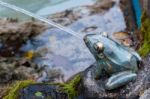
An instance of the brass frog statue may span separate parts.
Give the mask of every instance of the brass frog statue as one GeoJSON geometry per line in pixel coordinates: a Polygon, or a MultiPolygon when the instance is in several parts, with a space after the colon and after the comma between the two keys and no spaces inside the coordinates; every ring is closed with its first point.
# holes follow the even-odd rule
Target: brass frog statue
{"type": "Polygon", "coordinates": [[[105,87],[108,91],[109,90],[115,89],[128,83],[131,81],[135,80],[137,75],[136,73],[138,70],[138,66],[141,61],[142,61],[141,58],[134,50],[115,41],[109,37],[108,37],[106,33],[103,33],[99,34],[89,34],[84,37],[84,40],[86,45],[89,49],[90,51],[94,56],[96,60],[97,64],[96,70],[94,74],[95,79],[97,79],[101,74],[103,70],[110,75],[110,79],[109,77],[106,83],[105,86],[105,87]]]}

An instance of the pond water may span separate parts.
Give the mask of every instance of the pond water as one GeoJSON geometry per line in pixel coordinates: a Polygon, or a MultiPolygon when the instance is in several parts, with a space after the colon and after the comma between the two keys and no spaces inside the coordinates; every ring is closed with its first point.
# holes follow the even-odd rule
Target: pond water
{"type": "MultiPolygon", "coordinates": [[[[45,16],[55,13],[63,11],[66,9],[79,6],[85,5],[89,5],[93,4],[96,0],[0,0],[11,4],[13,4],[19,7],[23,8],[27,10],[35,13],[39,15],[45,16]]],[[[16,13],[16,12],[2,6],[0,6],[0,17],[9,17],[18,18],[22,20],[24,19],[28,19],[31,18],[27,16],[20,13],[16,13]]]]}

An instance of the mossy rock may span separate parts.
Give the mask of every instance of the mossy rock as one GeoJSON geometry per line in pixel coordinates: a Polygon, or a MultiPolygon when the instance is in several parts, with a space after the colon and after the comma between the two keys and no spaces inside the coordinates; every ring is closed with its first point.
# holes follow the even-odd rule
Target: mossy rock
{"type": "Polygon", "coordinates": [[[21,89],[28,86],[28,85],[36,83],[35,82],[30,80],[26,80],[24,81],[19,81],[17,82],[12,86],[8,89],[8,95],[7,95],[2,99],[17,99],[18,95],[18,94],[20,90],[21,89]]]}
{"type": "Polygon", "coordinates": [[[73,79],[68,82],[68,83],[61,85],[62,89],[62,91],[66,92],[67,94],[68,92],[69,98],[70,99],[71,99],[76,96],[79,95],[78,90],[78,86],[80,85],[81,81],[81,76],[80,75],[76,75],[73,79]]]}
{"type": "Polygon", "coordinates": [[[72,99],[78,95],[78,87],[81,81],[81,77],[82,76],[78,75],[76,76],[71,80],[67,83],[37,83],[33,81],[27,81],[29,80],[23,81],[19,81],[14,84],[11,88],[10,87],[8,91],[8,95],[7,95],[2,99],[17,99],[21,97],[21,99],[28,99],[30,97],[34,97],[38,99],[40,99],[40,97],[44,97],[45,98],[46,96],[46,99],[72,99]]]}
{"type": "Polygon", "coordinates": [[[150,52],[150,17],[146,14],[148,13],[144,12],[143,13],[141,20],[142,24],[141,25],[141,32],[143,39],[142,45],[139,50],[139,54],[144,57],[148,55],[150,52]]]}
{"type": "Polygon", "coordinates": [[[62,92],[58,90],[60,89],[58,85],[44,84],[32,84],[20,90],[19,97],[21,99],[68,99],[68,94],[66,92],[62,91],[62,92]]]}

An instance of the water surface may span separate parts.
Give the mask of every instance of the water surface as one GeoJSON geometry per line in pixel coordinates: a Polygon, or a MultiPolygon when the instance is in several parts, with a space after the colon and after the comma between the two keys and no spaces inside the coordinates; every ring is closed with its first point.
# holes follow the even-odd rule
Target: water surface
{"type": "MultiPolygon", "coordinates": [[[[17,6],[25,9],[32,12],[37,14],[40,15],[45,16],[55,13],[63,11],[67,9],[79,6],[85,5],[89,5],[93,4],[96,0],[1,0],[8,3],[13,4],[17,6]]],[[[0,6],[0,17],[9,17],[18,18],[22,20],[24,19],[28,19],[31,18],[27,16],[20,13],[16,13],[16,12],[2,6],[0,6]]]]}

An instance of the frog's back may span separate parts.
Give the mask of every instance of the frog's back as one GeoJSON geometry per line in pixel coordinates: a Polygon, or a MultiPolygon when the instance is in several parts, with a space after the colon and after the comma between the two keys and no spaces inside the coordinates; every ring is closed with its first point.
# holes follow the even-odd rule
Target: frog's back
{"type": "Polygon", "coordinates": [[[105,69],[112,73],[125,70],[132,70],[136,71],[137,69],[137,61],[135,56],[127,50],[121,45],[115,42],[110,39],[105,37],[101,37],[101,41],[104,41],[101,43],[103,43],[105,48],[104,50],[104,54],[106,59],[105,59],[107,67],[106,65],[105,69]]]}

